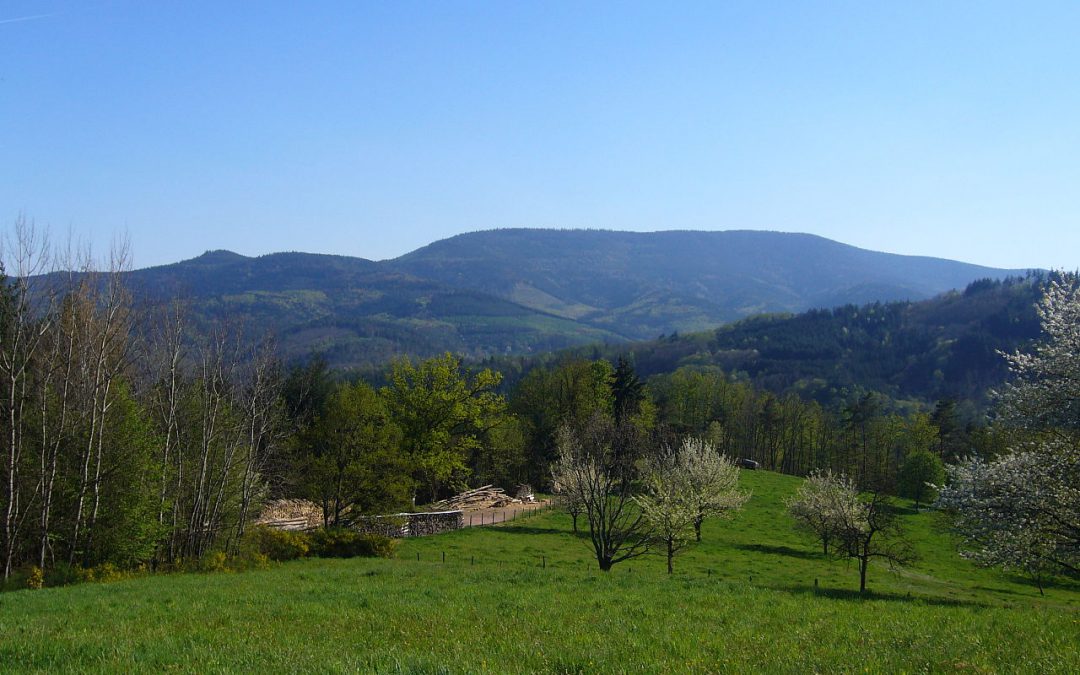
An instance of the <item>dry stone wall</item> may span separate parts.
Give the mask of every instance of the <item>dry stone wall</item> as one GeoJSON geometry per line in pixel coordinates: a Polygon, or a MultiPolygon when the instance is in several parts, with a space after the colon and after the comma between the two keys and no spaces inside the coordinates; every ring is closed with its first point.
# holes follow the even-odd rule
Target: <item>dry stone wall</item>
{"type": "Polygon", "coordinates": [[[464,526],[464,519],[463,512],[459,510],[451,511],[415,513],[403,513],[394,515],[367,517],[359,520],[354,524],[361,532],[379,534],[394,538],[399,538],[430,535],[459,529],[464,526]]]}

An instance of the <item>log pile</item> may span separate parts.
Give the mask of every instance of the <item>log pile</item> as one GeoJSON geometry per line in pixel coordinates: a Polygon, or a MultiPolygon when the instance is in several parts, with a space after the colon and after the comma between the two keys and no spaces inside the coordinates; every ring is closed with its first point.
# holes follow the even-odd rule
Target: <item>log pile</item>
{"type": "Polygon", "coordinates": [[[307,530],[321,527],[323,523],[322,510],[320,506],[310,501],[299,499],[279,499],[267,503],[260,514],[255,520],[255,524],[282,530],[307,530]]]}
{"type": "Polygon", "coordinates": [[[491,485],[487,485],[482,487],[468,490],[448,499],[433,503],[429,506],[435,510],[475,510],[504,507],[511,504],[522,503],[522,500],[506,494],[504,490],[491,485]]]}
{"type": "Polygon", "coordinates": [[[515,497],[523,503],[536,503],[537,501],[533,490],[531,486],[527,484],[521,484],[516,487],[515,497]]]}

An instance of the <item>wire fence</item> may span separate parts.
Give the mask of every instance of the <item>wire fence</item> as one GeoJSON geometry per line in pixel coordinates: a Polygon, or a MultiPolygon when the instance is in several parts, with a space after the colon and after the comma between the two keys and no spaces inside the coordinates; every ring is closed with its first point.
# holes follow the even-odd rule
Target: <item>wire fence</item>
{"type": "Polygon", "coordinates": [[[522,505],[514,505],[507,507],[464,514],[463,526],[468,527],[492,525],[527,519],[552,508],[553,504],[552,500],[548,499],[533,503],[526,503],[522,505]]]}

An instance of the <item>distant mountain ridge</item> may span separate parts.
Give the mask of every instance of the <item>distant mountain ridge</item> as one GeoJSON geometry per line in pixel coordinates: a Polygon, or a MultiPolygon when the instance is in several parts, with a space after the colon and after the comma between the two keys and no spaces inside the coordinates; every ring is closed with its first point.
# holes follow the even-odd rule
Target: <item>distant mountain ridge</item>
{"type": "Polygon", "coordinates": [[[248,332],[273,334],[285,359],[294,359],[319,351],[336,367],[361,367],[377,365],[402,354],[428,355],[448,351],[478,357],[498,353],[525,353],[558,349],[586,342],[620,340],[619,336],[470,289],[460,289],[400,272],[366,259],[307,253],[278,253],[252,258],[225,251],[211,251],[188,261],[128,272],[128,282],[137,296],[154,302],[176,297],[187,300],[192,321],[200,328],[225,319],[243,325],[248,332]]]}
{"type": "Polygon", "coordinates": [[[474,357],[511,353],[532,353],[592,342],[616,342],[705,329],[748,316],[880,301],[924,299],[983,278],[1001,278],[1022,273],[939,259],[872,252],[812,235],[753,231],[671,231],[644,233],[610,231],[505,229],[469,233],[438,241],[393,260],[377,261],[337,255],[278,253],[252,258],[225,251],[210,251],[192,260],[129,272],[129,281],[138,294],[153,300],[179,295],[190,298],[195,319],[201,323],[229,317],[277,334],[286,358],[322,350],[336,367],[374,365],[401,354],[425,355],[448,350],[474,357]]]}
{"type": "Polygon", "coordinates": [[[668,231],[645,233],[592,230],[553,230],[507,229],[464,234],[439,241],[389,262],[390,267],[419,276],[485,292],[638,339],[673,331],[699,330],[760,313],[791,312],[876,301],[925,299],[980,278],[999,278],[1024,271],[997,269],[936,258],[888,254],[861,249],[813,235],[760,231],[668,231]]]}

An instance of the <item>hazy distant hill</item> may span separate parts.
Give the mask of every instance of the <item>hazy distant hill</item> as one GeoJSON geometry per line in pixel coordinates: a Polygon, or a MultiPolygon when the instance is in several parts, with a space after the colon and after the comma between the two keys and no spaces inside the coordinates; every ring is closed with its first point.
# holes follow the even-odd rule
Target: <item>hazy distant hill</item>
{"type": "Polygon", "coordinates": [[[388,263],[396,269],[456,286],[488,292],[533,307],[636,338],[653,337],[660,333],[703,329],[725,322],[765,312],[791,312],[856,303],[927,298],[981,278],[1006,276],[1010,271],[934,258],[895,255],[864,250],[812,235],[755,231],[673,231],[646,233],[580,230],[505,229],[464,234],[434,243],[388,263]]]}
{"type": "Polygon", "coordinates": [[[334,366],[376,365],[398,354],[428,355],[448,350],[474,357],[510,353],[534,353],[587,343],[614,342],[703,329],[762,312],[791,312],[850,303],[926,298],[983,277],[1002,277],[1010,272],[944,260],[875,253],[809,235],[762,232],[676,232],[642,233],[544,230],[498,230],[462,235],[437,242],[397,259],[380,262],[342,256],[286,253],[250,258],[226,251],[213,251],[188,261],[130,272],[131,285],[142,295],[161,299],[179,294],[191,298],[195,321],[203,323],[228,317],[276,334],[286,357],[302,356],[313,350],[324,351],[334,366]]]}
{"type": "Polygon", "coordinates": [[[341,367],[375,365],[402,354],[430,355],[447,350],[473,356],[510,352],[517,353],[552,350],[586,342],[619,339],[608,332],[544,313],[470,289],[456,289],[435,281],[417,278],[361,258],[284,252],[251,259],[228,251],[213,251],[188,261],[130,272],[129,282],[139,296],[160,299],[178,296],[190,300],[192,318],[200,325],[224,319],[244,324],[248,332],[274,332],[286,358],[302,357],[313,351],[322,351],[333,365],[341,367]]]}

